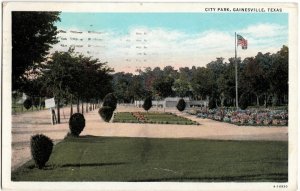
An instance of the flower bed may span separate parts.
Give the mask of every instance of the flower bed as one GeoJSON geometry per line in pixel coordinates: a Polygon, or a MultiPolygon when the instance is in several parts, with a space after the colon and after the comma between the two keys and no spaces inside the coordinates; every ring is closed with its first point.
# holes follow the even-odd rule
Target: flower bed
{"type": "Polygon", "coordinates": [[[232,109],[224,108],[222,109],[205,109],[188,112],[188,113],[193,115],[197,115],[197,117],[204,118],[231,123],[238,125],[261,126],[287,126],[288,124],[288,114],[287,110],[281,110],[259,109],[253,109],[236,111],[232,109]]]}
{"type": "Polygon", "coordinates": [[[128,123],[142,123],[161,124],[171,124],[190,125],[198,125],[198,123],[189,119],[170,113],[147,112],[131,112],[133,113],[127,112],[120,112],[115,114],[113,121],[113,122],[128,123]]]}
{"type": "Polygon", "coordinates": [[[133,112],[132,114],[139,122],[144,123],[148,120],[147,119],[144,115],[143,113],[139,112],[133,112]]]}

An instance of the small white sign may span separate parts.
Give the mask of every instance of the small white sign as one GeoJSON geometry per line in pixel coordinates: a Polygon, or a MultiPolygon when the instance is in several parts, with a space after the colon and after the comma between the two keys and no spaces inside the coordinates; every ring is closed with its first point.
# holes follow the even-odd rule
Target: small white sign
{"type": "Polygon", "coordinates": [[[27,99],[27,95],[24,93],[23,92],[22,97],[23,102],[27,99]]]}
{"type": "Polygon", "coordinates": [[[51,108],[55,107],[55,102],[54,98],[50,98],[52,99],[46,99],[45,102],[45,108],[51,108]]]}

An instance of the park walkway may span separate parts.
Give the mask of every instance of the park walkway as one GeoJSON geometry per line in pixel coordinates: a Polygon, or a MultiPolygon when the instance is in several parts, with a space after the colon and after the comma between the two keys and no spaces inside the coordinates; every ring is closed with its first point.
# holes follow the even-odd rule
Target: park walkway
{"type": "MultiPolygon", "coordinates": [[[[175,110],[165,110],[168,112],[173,112],[196,121],[200,123],[200,125],[184,125],[142,124],[108,123],[104,122],[99,116],[97,110],[86,113],[85,112],[86,126],[81,135],[107,136],[130,137],[141,137],[164,138],[186,138],[205,139],[228,140],[267,140],[288,141],[288,127],[248,127],[238,126],[226,123],[219,122],[208,119],[200,119],[185,113],[181,113],[175,110]]],[[[69,108],[62,109],[61,118],[61,124],[51,125],[49,110],[45,110],[36,112],[30,112],[12,116],[12,171],[23,164],[31,158],[30,151],[30,137],[35,134],[42,133],[51,138],[56,143],[60,141],[65,137],[69,130],[68,126],[69,112],[69,108]]],[[[116,112],[129,111],[143,111],[143,109],[130,106],[118,106],[116,112]]],[[[149,111],[163,111],[159,108],[153,108],[149,111]]]]}

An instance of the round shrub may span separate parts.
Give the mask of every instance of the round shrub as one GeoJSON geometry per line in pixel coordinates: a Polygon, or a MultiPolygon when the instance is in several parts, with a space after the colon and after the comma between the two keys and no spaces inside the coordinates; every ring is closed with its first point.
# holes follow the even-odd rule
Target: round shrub
{"type": "Polygon", "coordinates": [[[46,136],[42,134],[38,134],[33,136],[32,135],[30,144],[31,148],[31,153],[32,157],[35,162],[36,166],[40,169],[42,169],[45,165],[49,158],[52,152],[53,147],[53,143],[51,139],[46,136]]]}
{"type": "Polygon", "coordinates": [[[73,114],[69,120],[69,128],[71,132],[71,135],[75,136],[79,136],[80,132],[81,133],[85,126],[85,120],[84,116],[80,113],[77,113],[73,114]]]}
{"type": "Polygon", "coordinates": [[[109,122],[113,115],[114,109],[108,106],[104,106],[100,108],[98,112],[100,116],[105,122],[109,122]]]}
{"type": "Polygon", "coordinates": [[[117,98],[112,94],[114,93],[109,93],[104,97],[103,102],[103,106],[107,106],[113,108],[111,109],[115,110],[117,106],[117,98]]]}
{"type": "Polygon", "coordinates": [[[181,98],[178,102],[176,106],[177,109],[182,112],[186,107],[186,101],[185,103],[184,99],[181,98]]]}
{"type": "Polygon", "coordinates": [[[30,109],[32,107],[32,103],[31,99],[26,99],[23,104],[26,110],[27,108],[27,110],[30,109]]]}
{"type": "Polygon", "coordinates": [[[152,106],[152,97],[150,96],[148,97],[144,100],[144,103],[142,107],[144,108],[144,110],[148,111],[152,106]]]}

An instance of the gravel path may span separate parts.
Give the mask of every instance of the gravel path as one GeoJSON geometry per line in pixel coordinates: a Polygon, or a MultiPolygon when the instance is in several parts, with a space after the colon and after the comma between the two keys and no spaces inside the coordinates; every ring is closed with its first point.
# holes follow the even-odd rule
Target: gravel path
{"type": "MultiPolygon", "coordinates": [[[[197,118],[193,116],[173,110],[165,110],[191,119],[200,123],[200,125],[179,125],[141,124],[109,123],[105,123],[99,116],[96,110],[86,113],[85,112],[86,126],[81,135],[107,136],[128,137],[142,137],[165,138],[192,138],[224,140],[267,140],[288,141],[288,127],[260,127],[238,126],[231,124],[214,121],[215,120],[197,118]]],[[[30,151],[30,137],[35,134],[42,133],[51,138],[56,143],[62,140],[69,130],[68,127],[69,107],[62,110],[61,124],[57,125],[51,125],[50,120],[50,112],[47,110],[36,112],[30,112],[12,116],[12,171],[23,164],[31,158],[30,151]]],[[[129,106],[118,106],[116,112],[129,111],[143,111],[143,109],[129,106]]],[[[162,111],[162,108],[153,108],[149,111],[162,111]]]]}

